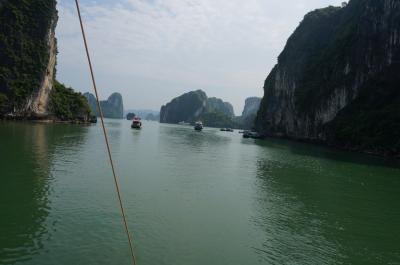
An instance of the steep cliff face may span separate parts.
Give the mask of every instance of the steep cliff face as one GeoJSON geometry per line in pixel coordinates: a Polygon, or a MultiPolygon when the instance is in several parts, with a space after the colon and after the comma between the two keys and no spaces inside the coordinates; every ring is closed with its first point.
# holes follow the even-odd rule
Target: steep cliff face
{"type": "Polygon", "coordinates": [[[55,82],[55,73],[57,50],[57,44],[55,36],[55,30],[57,22],[57,17],[54,17],[51,24],[47,39],[47,45],[49,50],[49,54],[47,66],[44,74],[42,78],[40,86],[38,90],[33,92],[26,105],[26,110],[35,114],[36,115],[47,115],[48,113],[50,94],[55,82]]]}
{"type": "Polygon", "coordinates": [[[331,7],[314,11],[306,15],[304,19],[288,41],[284,50],[278,58],[278,62],[266,80],[264,88],[265,92],[256,121],[257,130],[267,135],[322,141],[335,145],[376,152],[399,153],[399,130],[393,131],[399,128],[400,114],[399,104],[400,94],[398,87],[397,78],[400,60],[400,2],[396,0],[352,0],[345,8],[331,7]]]}
{"type": "Polygon", "coordinates": [[[245,105],[242,113],[242,117],[246,117],[257,114],[258,111],[260,106],[261,100],[261,98],[255,97],[250,97],[245,100],[245,105]]]}
{"type": "Polygon", "coordinates": [[[53,86],[55,74],[56,54],[57,52],[55,34],[55,29],[58,19],[55,0],[34,0],[30,1],[16,0],[3,0],[0,4],[0,96],[1,111],[5,112],[12,112],[18,115],[42,115],[47,113],[50,92],[53,86]]]}
{"type": "MultiPolygon", "coordinates": [[[[108,99],[104,101],[100,101],[100,103],[103,113],[104,117],[107,118],[122,119],[124,115],[123,99],[121,94],[119,93],[114,93],[110,95],[108,99]]],[[[89,104],[91,111],[92,115],[99,116],[96,100],[95,96],[93,94],[89,93],[85,93],[84,95],[86,98],[89,104]]]]}

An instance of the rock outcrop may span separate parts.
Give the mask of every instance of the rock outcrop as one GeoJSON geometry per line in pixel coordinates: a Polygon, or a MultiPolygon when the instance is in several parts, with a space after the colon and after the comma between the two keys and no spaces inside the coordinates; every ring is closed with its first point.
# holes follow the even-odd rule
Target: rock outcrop
{"type": "Polygon", "coordinates": [[[255,122],[258,131],[266,135],[325,142],[332,145],[381,154],[399,154],[400,144],[400,90],[398,90],[400,66],[400,2],[396,0],[351,0],[346,7],[332,7],[316,10],[306,15],[304,19],[288,41],[284,50],[278,58],[278,63],[273,69],[265,82],[264,89],[265,93],[255,122]]]}
{"type": "Polygon", "coordinates": [[[217,98],[208,98],[205,92],[201,90],[189,92],[174,99],[167,104],[161,107],[160,116],[160,123],[178,123],[182,121],[192,123],[201,119],[206,126],[215,127],[237,127],[233,120],[234,114],[232,105],[217,98]]]}
{"type": "Polygon", "coordinates": [[[178,123],[182,121],[189,122],[193,122],[200,117],[201,114],[206,110],[207,102],[207,97],[206,93],[201,90],[197,90],[186,93],[178,97],[173,99],[172,101],[161,107],[160,114],[160,123],[178,123]]]}
{"type": "MultiPolygon", "coordinates": [[[[123,100],[122,95],[119,93],[114,93],[109,96],[107,100],[101,101],[100,102],[101,107],[105,118],[121,119],[124,117],[124,113],[123,100]]],[[[92,114],[96,116],[99,116],[96,99],[94,95],[90,93],[85,93],[84,96],[86,97],[90,107],[92,114]]]]}

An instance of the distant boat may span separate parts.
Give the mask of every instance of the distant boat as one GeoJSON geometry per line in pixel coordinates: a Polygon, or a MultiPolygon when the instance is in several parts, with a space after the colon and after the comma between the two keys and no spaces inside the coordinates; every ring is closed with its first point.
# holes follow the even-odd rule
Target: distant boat
{"type": "Polygon", "coordinates": [[[230,132],[234,132],[235,131],[231,128],[221,128],[220,131],[230,132]]]}
{"type": "Polygon", "coordinates": [[[133,129],[141,129],[142,125],[141,120],[139,117],[135,117],[132,122],[131,127],[133,129]]]}
{"type": "Polygon", "coordinates": [[[197,131],[202,131],[203,127],[203,123],[200,121],[199,121],[195,123],[194,129],[197,131]]]}
{"type": "Polygon", "coordinates": [[[182,125],[189,125],[191,124],[184,121],[182,121],[177,124],[182,125]]]}

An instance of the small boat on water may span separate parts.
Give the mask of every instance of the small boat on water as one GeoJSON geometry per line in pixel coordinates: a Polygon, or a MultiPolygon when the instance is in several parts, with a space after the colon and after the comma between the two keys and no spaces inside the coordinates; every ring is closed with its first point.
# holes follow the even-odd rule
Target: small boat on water
{"type": "Polygon", "coordinates": [[[220,131],[229,132],[233,132],[235,131],[231,128],[221,128],[220,131]]]}
{"type": "Polygon", "coordinates": [[[202,131],[203,127],[203,123],[200,121],[199,121],[195,123],[194,129],[197,131],[202,131]]]}
{"type": "Polygon", "coordinates": [[[244,131],[243,134],[243,138],[245,138],[260,139],[261,137],[261,136],[258,132],[252,131],[244,131]]]}
{"type": "Polygon", "coordinates": [[[141,129],[142,125],[141,120],[139,117],[135,117],[132,122],[131,127],[133,129],[141,129]]]}

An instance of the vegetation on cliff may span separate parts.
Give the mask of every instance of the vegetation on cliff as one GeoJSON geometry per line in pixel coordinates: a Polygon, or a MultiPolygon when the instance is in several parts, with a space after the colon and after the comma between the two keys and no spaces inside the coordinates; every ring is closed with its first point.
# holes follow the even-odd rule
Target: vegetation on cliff
{"type": "Polygon", "coordinates": [[[70,120],[88,121],[90,112],[86,99],[80,94],[55,81],[55,69],[57,45],[54,33],[58,17],[56,7],[56,0],[1,0],[0,6],[0,115],[11,114],[6,117],[27,118],[48,118],[65,121],[70,120]]]}
{"type": "Polygon", "coordinates": [[[55,82],[55,83],[50,95],[49,111],[55,115],[55,116],[64,121],[72,120],[76,120],[80,121],[87,122],[91,112],[90,108],[87,101],[85,97],[80,93],[75,92],[72,88],[69,88],[59,82],[55,82]]]}
{"type": "Polygon", "coordinates": [[[2,1],[0,8],[0,99],[0,108],[3,112],[23,108],[28,98],[39,88],[49,60],[48,34],[54,20],[57,19],[56,0],[16,0],[10,1],[2,1]]]}

